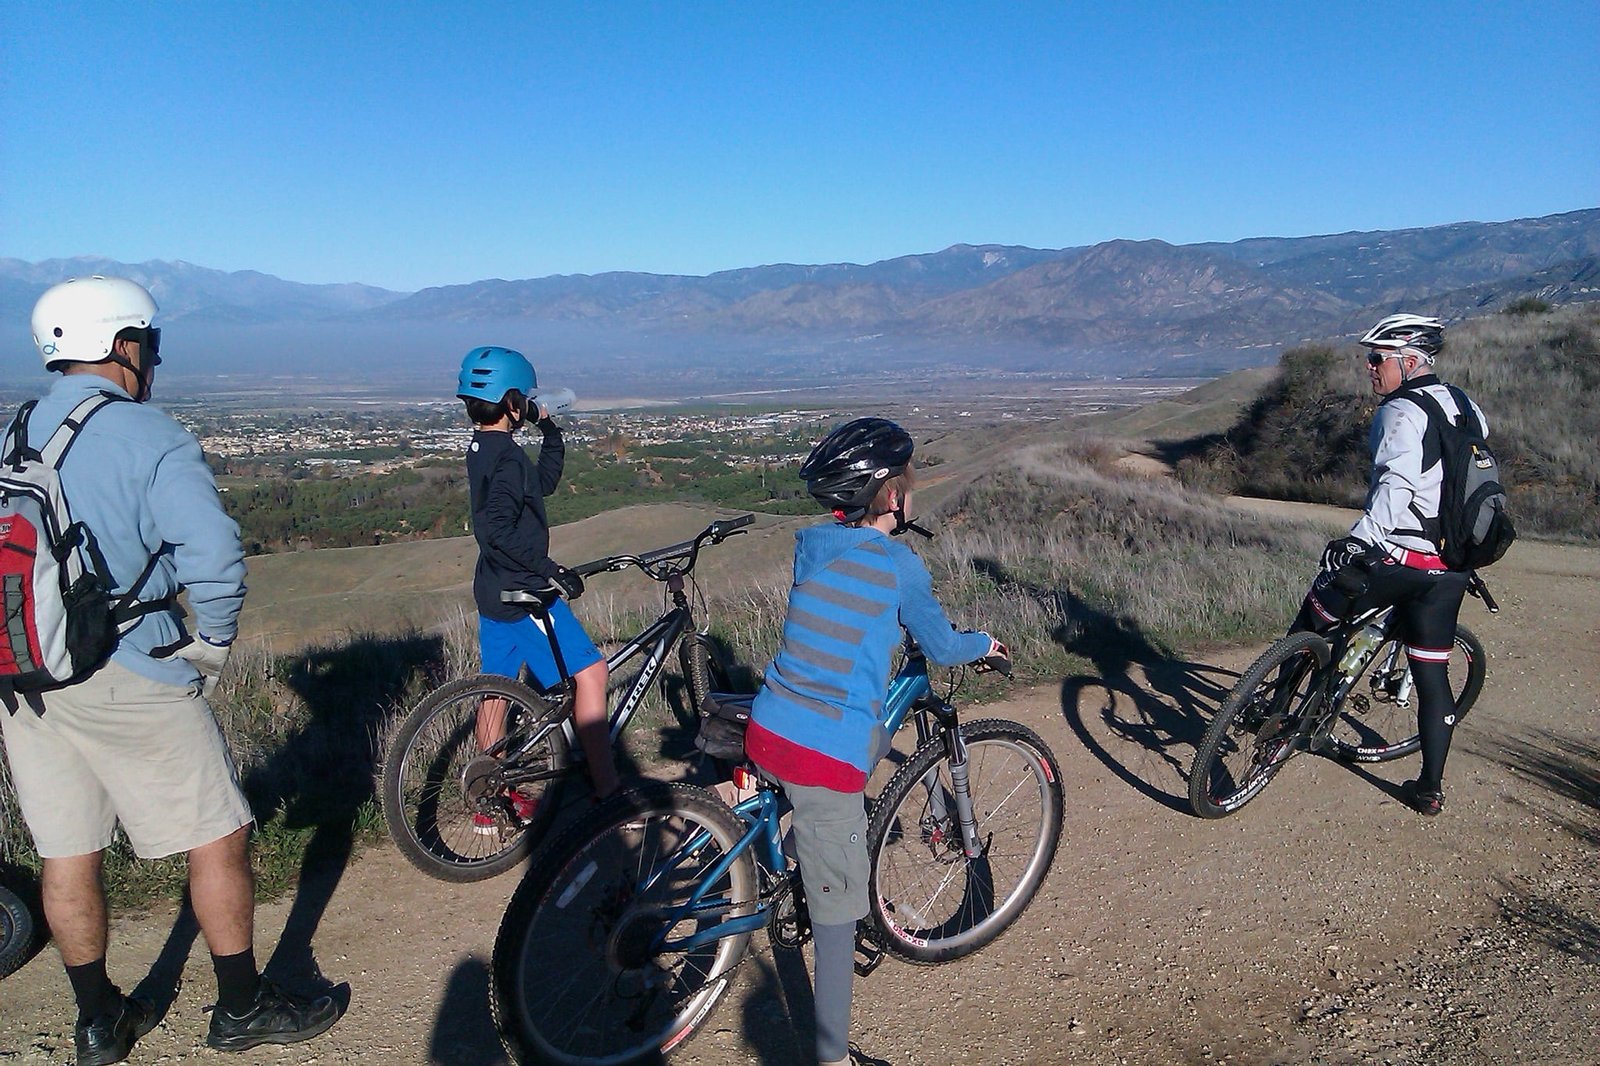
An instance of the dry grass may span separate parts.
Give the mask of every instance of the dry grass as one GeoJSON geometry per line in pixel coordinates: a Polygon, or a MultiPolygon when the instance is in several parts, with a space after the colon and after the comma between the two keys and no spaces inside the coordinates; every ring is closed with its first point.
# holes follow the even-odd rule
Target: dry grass
{"type": "MultiPolygon", "coordinates": [[[[1490,316],[1453,327],[1439,365],[1440,377],[1466,390],[1486,412],[1520,532],[1591,540],[1600,528],[1600,307],[1576,305],[1541,313],[1490,316]]],[[[1309,345],[1284,353],[1281,376],[1215,445],[1179,464],[1180,476],[1188,483],[1227,492],[1358,506],[1364,497],[1368,463],[1366,432],[1374,405],[1356,346],[1309,345]]]]}

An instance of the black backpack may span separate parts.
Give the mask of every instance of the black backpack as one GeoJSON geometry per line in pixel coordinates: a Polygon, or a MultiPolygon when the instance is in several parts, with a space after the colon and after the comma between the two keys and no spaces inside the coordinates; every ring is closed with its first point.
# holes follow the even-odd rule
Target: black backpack
{"type": "Polygon", "coordinates": [[[1420,388],[1402,397],[1416,403],[1428,417],[1430,430],[1437,434],[1444,469],[1438,520],[1441,558],[1449,569],[1463,571],[1487,567],[1501,558],[1516,537],[1496,459],[1487,444],[1469,400],[1460,389],[1447,385],[1459,412],[1455,422],[1447,416],[1438,401],[1420,388]]]}

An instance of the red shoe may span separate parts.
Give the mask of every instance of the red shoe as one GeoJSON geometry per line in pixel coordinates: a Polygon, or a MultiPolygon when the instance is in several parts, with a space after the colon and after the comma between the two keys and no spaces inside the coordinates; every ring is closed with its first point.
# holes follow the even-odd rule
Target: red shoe
{"type": "Polygon", "coordinates": [[[527,796],[515,788],[509,788],[507,793],[513,812],[518,819],[525,823],[532,820],[538,808],[539,802],[538,798],[527,796]]]}
{"type": "Polygon", "coordinates": [[[490,836],[497,835],[499,830],[493,817],[483,812],[474,812],[471,817],[471,825],[473,832],[479,835],[490,836]]]}

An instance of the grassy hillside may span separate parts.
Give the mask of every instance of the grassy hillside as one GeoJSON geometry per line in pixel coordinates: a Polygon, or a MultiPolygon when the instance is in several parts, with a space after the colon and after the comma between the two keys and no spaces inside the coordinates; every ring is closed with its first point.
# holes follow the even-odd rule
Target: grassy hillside
{"type": "MultiPolygon", "coordinates": [[[[1600,528],[1600,307],[1580,305],[1533,313],[1494,315],[1450,328],[1439,368],[1440,377],[1465,389],[1487,413],[1494,447],[1503,467],[1519,532],[1592,539],[1600,528]]],[[[1201,453],[1181,461],[1179,470],[1185,482],[1219,491],[1358,506],[1364,497],[1368,463],[1366,432],[1375,405],[1357,346],[1309,345],[1284,353],[1277,378],[1228,430],[1201,453]]]]}

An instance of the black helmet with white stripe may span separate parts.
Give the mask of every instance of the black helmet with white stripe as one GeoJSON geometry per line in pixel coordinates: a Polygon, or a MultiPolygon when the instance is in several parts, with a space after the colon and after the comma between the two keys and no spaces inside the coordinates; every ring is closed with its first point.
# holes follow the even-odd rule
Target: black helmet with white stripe
{"type": "Polygon", "coordinates": [[[903,472],[913,456],[914,442],[910,434],[893,422],[883,418],[868,417],[853,420],[836,428],[814,447],[798,472],[812,497],[846,521],[856,521],[864,516],[885,480],[903,472]]]}
{"type": "Polygon", "coordinates": [[[1444,340],[1441,320],[1407,313],[1400,313],[1386,317],[1374,325],[1361,339],[1359,343],[1375,350],[1398,352],[1402,349],[1413,349],[1431,363],[1443,347],[1444,340]]]}

